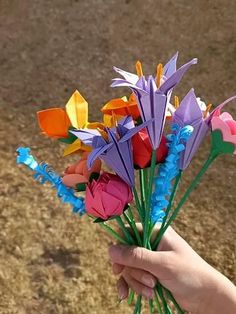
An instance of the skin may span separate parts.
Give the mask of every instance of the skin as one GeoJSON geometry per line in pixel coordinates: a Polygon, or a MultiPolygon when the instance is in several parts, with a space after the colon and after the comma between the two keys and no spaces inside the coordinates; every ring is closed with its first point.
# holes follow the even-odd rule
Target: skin
{"type": "MultiPolygon", "coordinates": [[[[161,241],[157,251],[155,252],[139,247],[131,247],[119,245],[114,245],[109,248],[109,255],[113,265],[113,273],[120,276],[117,283],[118,293],[121,300],[125,299],[128,295],[129,287],[137,293],[142,295],[148,299],[153,297],[153,289],[158,280],[165,287],[171,291],[176,300],[184,310],[199,314],[223,314],[232,314],[236,313],[236,287],[227,278],[212,267],[205,261],[189,246],[187,242],[170,227],[169,227],[161,241]]],[[[141,230],[140,225],[137,226],[141,230]]]]}

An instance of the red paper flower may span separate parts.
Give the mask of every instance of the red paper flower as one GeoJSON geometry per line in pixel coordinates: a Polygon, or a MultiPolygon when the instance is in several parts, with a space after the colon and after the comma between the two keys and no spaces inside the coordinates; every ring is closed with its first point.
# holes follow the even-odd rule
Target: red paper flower
{"type": "MultiPolygon", "coordinates": [[[[140,168],[145,168],[149,166],[150,164],[152,152],[152,148],[147,131],[144,129],[140,131],[132,138],[134,164],[140,168]]],[[[166,156],[167,156],[168,150],[166,143],[166,139],[163,135],[159,146],[157,150],[156,159],[156,161],[160,163],[164,161],[166,156]]]]}

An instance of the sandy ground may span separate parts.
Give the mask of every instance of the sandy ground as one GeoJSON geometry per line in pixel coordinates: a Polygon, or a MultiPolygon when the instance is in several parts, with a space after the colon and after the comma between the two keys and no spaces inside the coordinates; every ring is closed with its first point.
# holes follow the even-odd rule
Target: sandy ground
{"type": "MultiPolygon", "coordinates": [[[[236,2],[232,0],[219,1],[155,0],[138,1],[128,0],[104,0],[74,1],[70,0],[12,1],[0,0],[0,149],[0,313],[5,314],[61,313],[65,314],[86,313],[132,313],[125,303],[118,306],[114,277],[111,273],[106,249],[111,241],[109,237],[85,218],[81,219],[73,215],[67,207],[63,207],[55,198],[54,192],[34,182],[28,170],[15,166],[15,149],[20,145],[30,145],[39,160],[44,160],[53,165],[58,172],[62,172],[66,165],[72,162],[72,158],[65,159],[61,157],[62,147],[40,135],[35,116],[36,110],[56,106],[62,108],[76,87],[90,103],[91,121],[100,118],[99,107],[112,97],[122,96],[122,90],[113,90],[109,86],[114,74],[112,70],[113,65],[132,71],[135,60],[142,59],[145,73],[153,72],[157,62],[167,60],[176,50],[180,51],[180,64],[194,57],[199,57],[199,64],[189,71],[177,92],[181,97],[194,85],[197,94],[203,99],[216,105],[236,92],[236,45],[235,41],[236,31],[235,18],[236,2]]],[[[235,159],[228,156],[219,159],[210,170],[199,188],[191,197],[175,224],[177,230],[205,259],[231,279],[236,281],[235,266],[236,205],[235,186],[235,159]]],[[[208,148],[205,144],[186,173],[182,191],[194,175],[206,156],[208,148]]],[[[236,114],[235,101],[229,108],[236,114]]]]}

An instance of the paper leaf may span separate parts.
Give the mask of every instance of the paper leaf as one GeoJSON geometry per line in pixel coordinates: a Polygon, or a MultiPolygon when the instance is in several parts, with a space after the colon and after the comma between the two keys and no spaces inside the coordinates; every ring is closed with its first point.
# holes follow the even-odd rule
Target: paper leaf
{"type": "Polygon", "coordinates": [[[79,192],[82,192],[86,190],[86,183],[78,183],[80,184],[76,184],[75,190],[79,192]]]}
{"type": "Polygon", "coordinates": [[[93,222],[94,223],[99,223],[104,222],[115,219],[116,217],[120,217],[118,216],[111,216],[113,217],[110,217],[106,220],[104,220],[101,218],[100,217],[95,219],[93,222]]]}
{"type": "Polygon", "coordinates": [[[223,154],[221,153],[228,154],[233,154],[235,150],[235,145],[229,142],[225,142],[223,139],[223,136],[221,131],[219,130],[215,130],[214,132],[213,130],[211,134],[212,138],[212,150],[216,151],[217,152],[223,154]]]}

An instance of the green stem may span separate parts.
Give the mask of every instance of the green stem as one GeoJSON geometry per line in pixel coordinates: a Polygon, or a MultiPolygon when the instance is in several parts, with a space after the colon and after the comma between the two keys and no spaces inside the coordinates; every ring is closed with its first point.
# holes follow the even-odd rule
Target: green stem
{"type": "Polygon", "coordinates": [[[145,187],[144,173],[144,169],[140,169],[139,172],[140,184],[141,198],[142,208],[145,209],[146,198],[145,187]]]}
{"type": "Polygon", "coordinates": [[[144,238],[143,246],[146,247],[148,246],[150,221],[150,210],[152,191],[153,181],[155,172],[156,160],[156,152],[154,149],[152,152],[151,164],[150,171],[148,188],[147,195],[146,206],[145,213],[144,232],[144,238]]]}
{"type": "Polygon", "coordinates": [[[138,230],[134,219],[132,211],[130,207],[129,206],[127,210],[128,212],[128,216],[124,211],[124,215],[128,222],[135,235],[137,242],[139,246],[142,246],[142,241],[138,230]]]}
{"type": "Polygon", "coordinates": [[[115,231],[108,225],[104,222],[99,223],[99,225],[107,232],[116,239],[116,240],[125,245],[129,245],[129,243],[125,240],[115,231]]]}
{"type": "Polygon", "coordinates": [[[141,313],[142,301],[142,297],[143,296],[139,295],[136,302],[135,308],[133,314],[140,314],[141,313]]]}
{"type": "Polygon", "coordinates": [[[160,240],[167,229],[173,220],[175,219],[183,205],[184,205],[192,191],[197,187],[202,177],[212,163],[216,158],[218,155],[217,153],[211,152],[211,153],[201,169],[194,179],[191,183],[184,195],[181,199],[179,203],[171,216],[168,221],[163,228],[159,233],[157,237],[155,243],[156,241],[157,245],[157,246],[153,248],[156,249],[158,245],[160,240]]]}
{"type": "Polygon", "coordinates": [[[184,312],[176,301],[171,292],[167,289],[163,288],[165,291],[167,295],[167,296],[171,301],[174,305],[178,312],[178,314],[184,314],[184,312]]]}
{"type": "MultiPolygon", "coordinates": [[[[160,231],[158,232],[161,232],[164,227],[169,214],[171,210],[174,199],[176,195],[177,190],[181,179],[182,177],[182,171],[181,169],[176,177],[174,185],[172,191],[169,201],[169,203],[167,207],[165,216],[161,225],[160,231]]],[[[153,246],[155,249],[158,245],[158,243],[157,239],[158,239],[157,237],[153,244],[153,246]]],[[[152,230],[153,228],[156,225],[152,225],[152,230]]]]}
{"type": "Polygon", "coordinates": [[[138,211],[139,217],[141,222],[143,223],[144,219],[144,212],[141,205],[138,194],[136,187],[133,187],[133,191],[136,205],[136,207],[138,211]]]}
{"type": "Polygon", "coordinates": [[[172,313],[170,309],[169,308],[164,296],[161,284],[158,282],[156,286],[157,288],[158,293],[162,302],[164,310],[164,314],[168,314],[172,313]]]}
{"type": "Polygon", "coordinates": [[[155,301],[158,309],[158,314],[163,314],[163,313],[160,303],[158,293],[156,287],[154,290],[155,297],[155,301]]]}
{"type": "Polygon", "coordinates": [[[154,314],[154,308],[153,301],[151,298],[149,301],[149,312],[150,314],[154,314]]]}
{"type": "Polygon", "coordinates": [[[132,245],[133,244],[135,244],[133,239],[131,235],[125,225],[123,221],[120,216],[116,216],[115,219],[117,222],[128,242],[128,243],[132,245]]]}
{"type": "Polygon", "coordinates": [[[129,294],[127,302],[128,302],[128,305],[131,305],[133,302],[135,293],[132,289],[129,294]]]}

